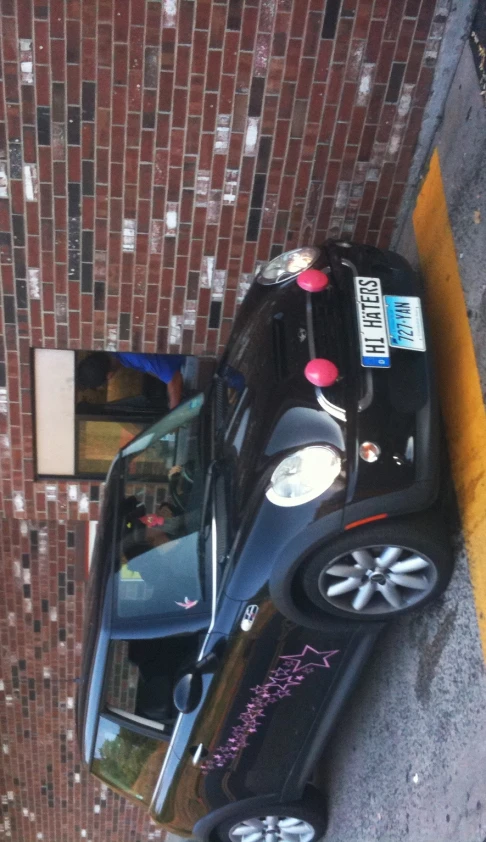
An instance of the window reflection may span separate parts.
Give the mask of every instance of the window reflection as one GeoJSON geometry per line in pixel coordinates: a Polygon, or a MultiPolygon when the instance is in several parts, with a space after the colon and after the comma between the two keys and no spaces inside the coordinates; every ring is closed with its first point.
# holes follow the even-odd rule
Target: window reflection
{"type": "Polygon", "coordinates": [[[130,730],[107,718],[101,716],[99,724],[92,767],[92,772],[108,785],[121,791],[135,801],[149,806],[167,749],[168,743],[130,730]]]}

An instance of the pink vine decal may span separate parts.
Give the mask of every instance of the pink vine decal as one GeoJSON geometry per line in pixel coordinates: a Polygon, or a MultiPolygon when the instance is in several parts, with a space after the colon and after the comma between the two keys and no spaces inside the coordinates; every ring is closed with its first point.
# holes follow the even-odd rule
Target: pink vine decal
{"type": "Polygon", "coordinates": [[[240,724],[233,727],[230,735],[225,744],[217,748],[214,752],[201,766],[204,773],[227,766],[248,744],[249,739],[252,734],[256,733],[262,722],[267,707],[285,697],[291,696],[293,688],[300,685],[307,675],[311,674],[318,668],[332,668],[329,659],[333,656],[338,654],[339,650],[330,650],[321,652],[306,644],[301,653],[293,655],[281,655],[278,660],[284,662],[270,672],[265,683],[252,688],[252,695],[243,712],[239,717],[240,724]]]}

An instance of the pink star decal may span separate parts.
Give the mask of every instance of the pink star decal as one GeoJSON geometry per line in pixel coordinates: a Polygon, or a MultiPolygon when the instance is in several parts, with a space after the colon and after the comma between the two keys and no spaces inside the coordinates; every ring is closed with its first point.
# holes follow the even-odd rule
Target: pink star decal
{"type": "Polygon", "coordinates": [[[177,602],[176,600],[175,604],[185,609],[189,609],[196,606],[198,604],[198,600],[190,600],[186,595],[183,602],[177,602]]]}
{"type": "Polygon", "coordinates": [[[294,664],[293,673],[308,667],[332,668],[329,662],[329,658],[338,653],[340,650],[327,650],[321,652],[306,644],[300,654],[280,656],[282,660],[286,661],[290,664],[294,664]]]}

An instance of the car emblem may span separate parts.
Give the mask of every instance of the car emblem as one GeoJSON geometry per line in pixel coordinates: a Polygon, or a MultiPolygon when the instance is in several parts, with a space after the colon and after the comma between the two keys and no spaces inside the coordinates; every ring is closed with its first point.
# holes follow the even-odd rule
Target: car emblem
{"type": "Polygon", "coordinates": [[[250,604],[246,609],[242,620],[240,626],[243,631],[248,631],[250,630],[257,615],[259,610],[258,606],[254,604],[250,604]]]}
{"type": "Polygon", "coordinates": [[[305,329],[301,327],[298,332],[298,338],[301,343],[302,343],[306,340],[307,336],[307,333],[305,329]]]}

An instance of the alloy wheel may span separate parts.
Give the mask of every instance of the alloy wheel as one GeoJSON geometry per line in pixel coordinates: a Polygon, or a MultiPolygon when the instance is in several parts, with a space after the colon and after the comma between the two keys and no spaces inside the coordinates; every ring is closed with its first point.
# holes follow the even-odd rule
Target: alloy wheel
{"type": "Polygon", "coordinates": [[[230,842],[311,842],[315,836],[315,829],[310,823],[302,819],[286,816],[265,816],[257,818],[248,818],[237,823],[229,831],[230,842]]]}
{"type": "Polygon", "coordinates": [[[361,614],[386,615],[409,607],[424,600],[435,586],[437,579],[437,569],[428,557],[413,550],[398,546],[382,545],[357,549],[340,555],[330,562],[319,576],[318,585],[319,591],[323,599],[336,608],[361,614]]]}

